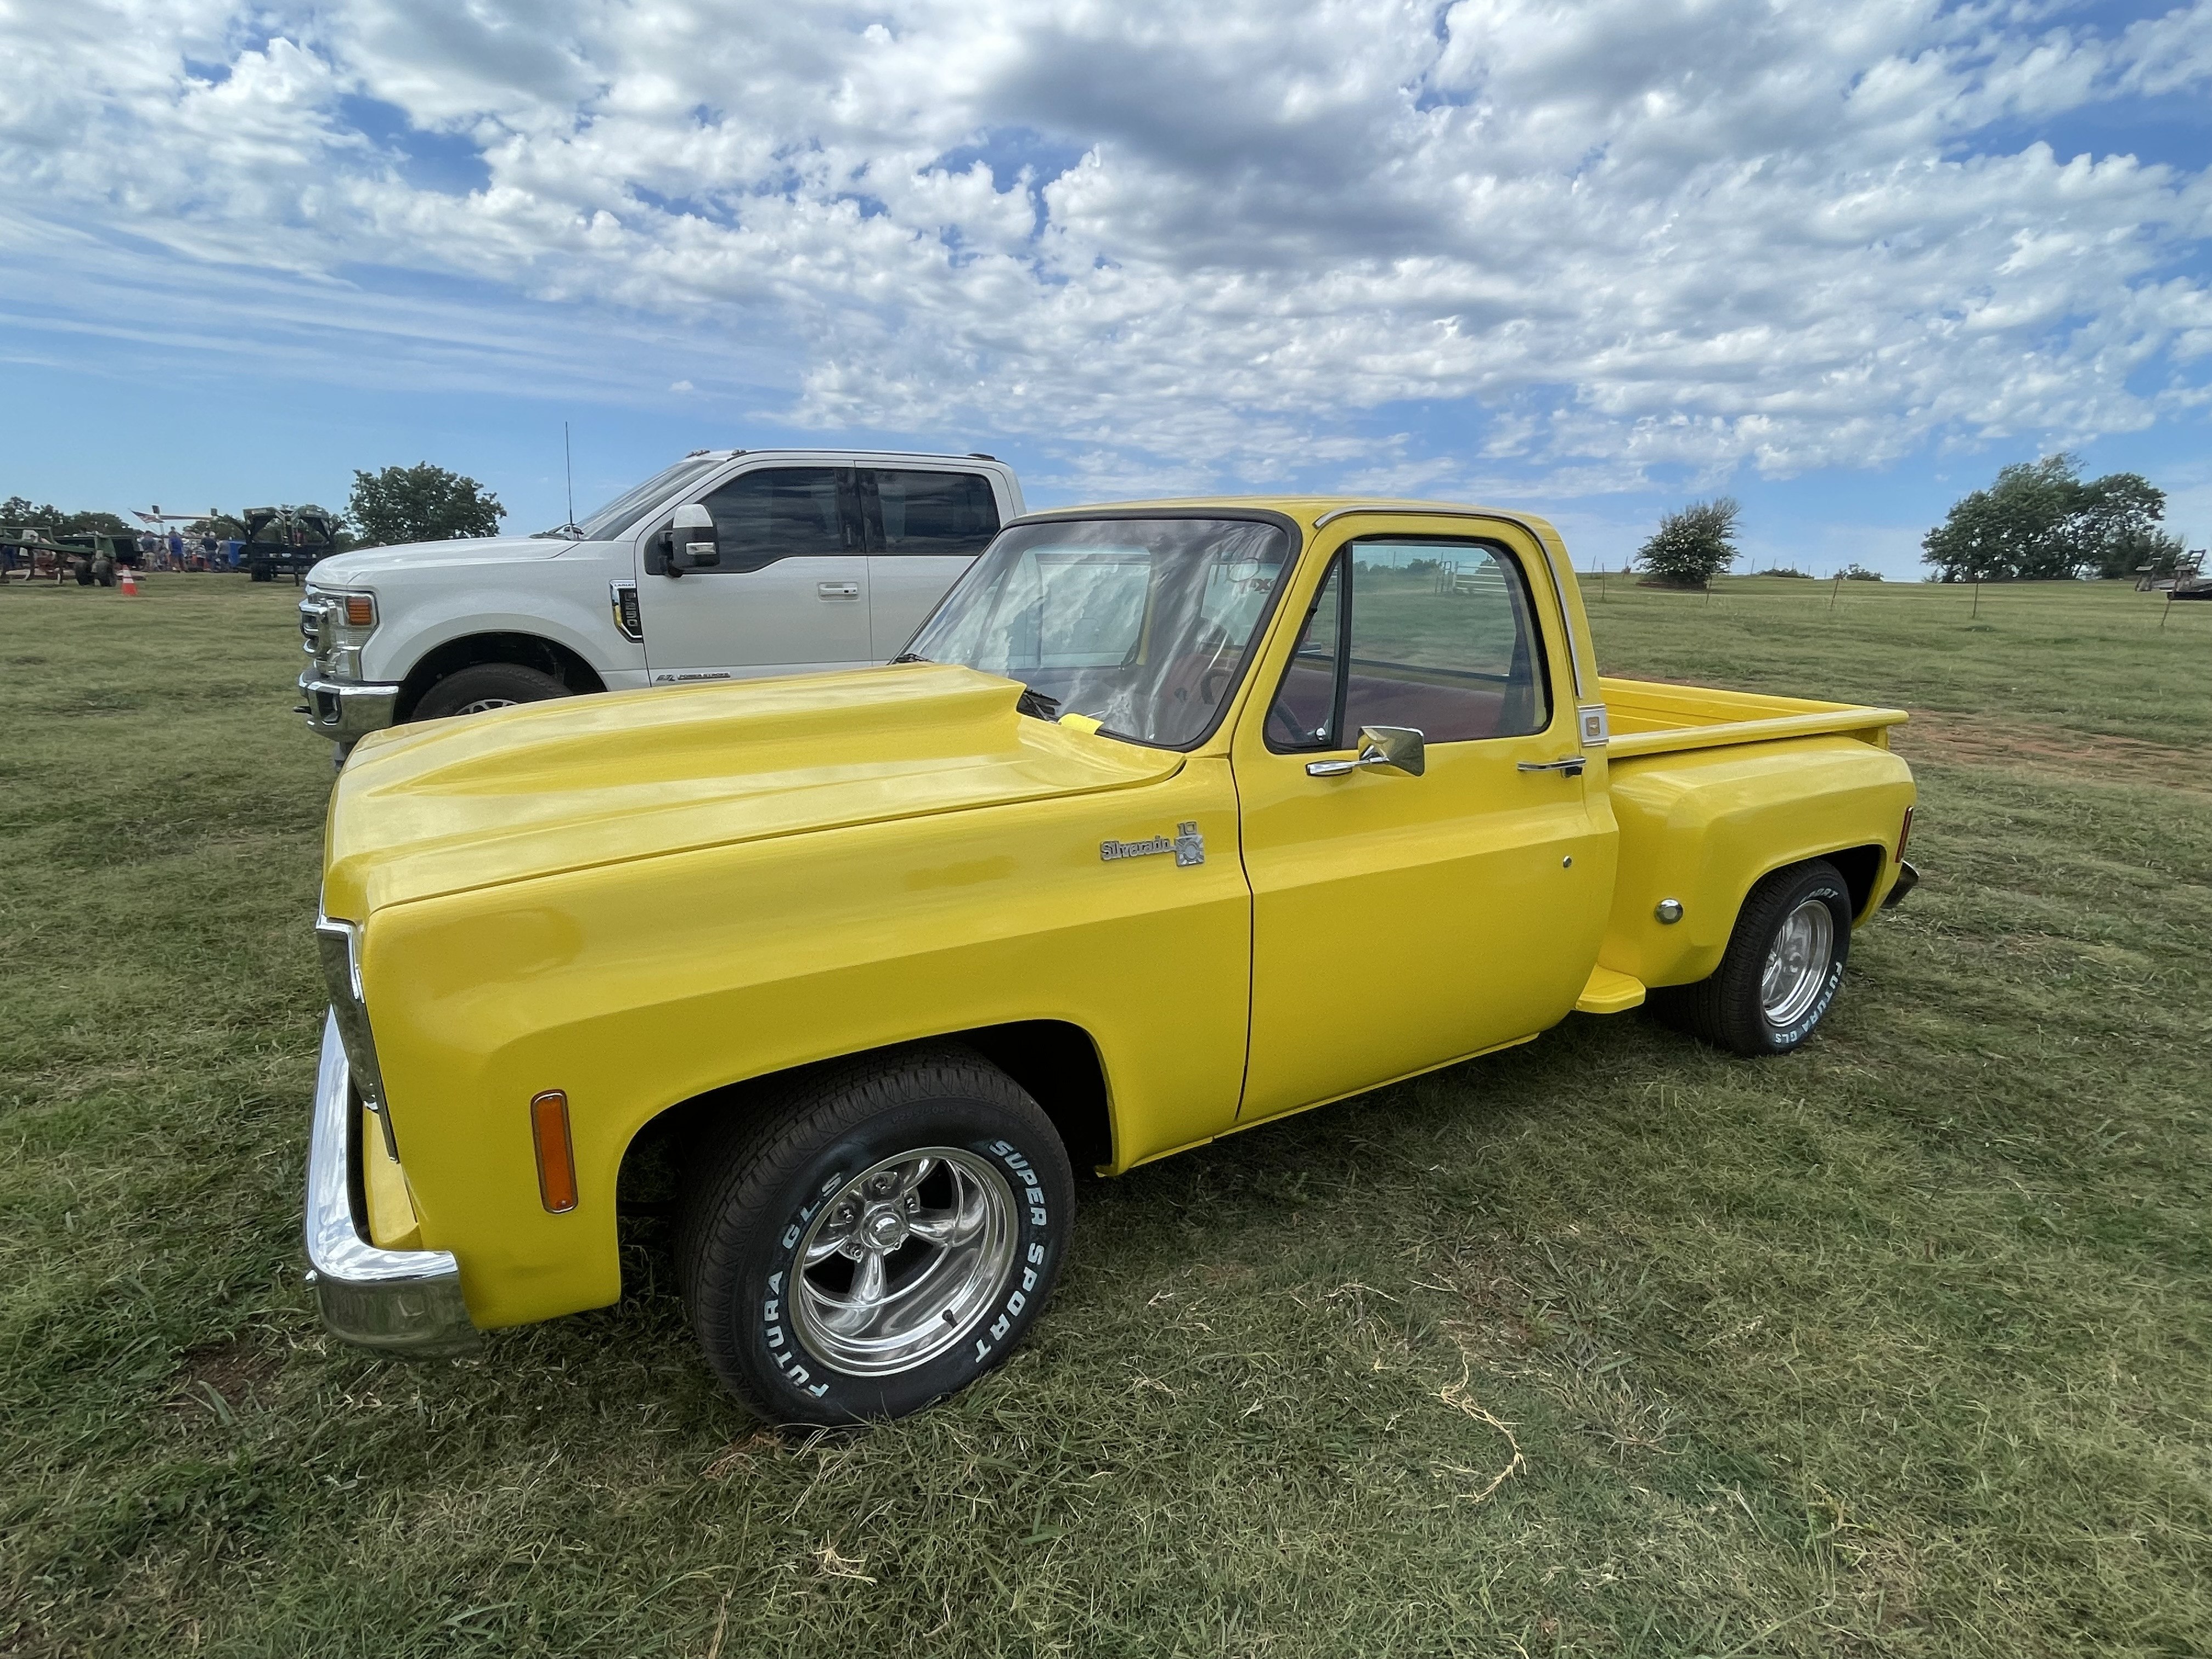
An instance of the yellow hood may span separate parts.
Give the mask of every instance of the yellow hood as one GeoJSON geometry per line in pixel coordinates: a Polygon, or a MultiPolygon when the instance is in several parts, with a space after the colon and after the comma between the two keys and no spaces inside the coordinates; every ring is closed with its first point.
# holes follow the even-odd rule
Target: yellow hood
{"type": "Polygon", "coordinates": [[[1016,683],[958,667],[915,664],[786,679],[714,684],[556,701],[375,733],[356,748],[334,790],[326,833],[324,903],[327,915],[357,921],[384,906],[609,863],[811,830],[1139,785],[1173,775],[1183,758],[1018,714],[1016,683]]]}

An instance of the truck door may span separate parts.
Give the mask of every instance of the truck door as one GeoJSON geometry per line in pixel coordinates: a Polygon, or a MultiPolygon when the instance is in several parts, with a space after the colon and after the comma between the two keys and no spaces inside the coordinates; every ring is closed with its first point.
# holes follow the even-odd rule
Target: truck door
{"type": "Polygon", "coordinates": [[[994,536],[1001,522],[989,479],[975,472],[907,467],[860,469],[862,504],[868,520],[872,655],[884,662],[900,653],[938,601],[994,536]]]}
{"type": "Polygon", "coordinates": [[[1540,554],[1498,541],[1392,535],[1350,540],[1330,560],[1278,683],[1253,702],[1233,744],[1246,869],[1255,897],[1250,1054],[1240,1121],[1339,1097],[1537,1032],[1571,1010],[1595,961],[1612,893],[1614,834],[1609,812],[1590,813],[1583,777],[1552,763],[1580,753],[1562,618],[1540,554]],[[1413,727],[1424,734],[1422,775],[1377,765],[1327,766],[1358,758],[1362,726],[1413,727]]]}
{"type": "Polygon", "coordinates": [[[718,567],[672,575],[666,569],[658,531],[649,533],[641,550],[639,596],[648,668],[654,684],[709,678],[745,678],[861,665],[873,659],[870,635],[869,574],[856,476],[850,467],[766,467],[740,473],[701,498],[714,519],[721,558],[718,567]]]}

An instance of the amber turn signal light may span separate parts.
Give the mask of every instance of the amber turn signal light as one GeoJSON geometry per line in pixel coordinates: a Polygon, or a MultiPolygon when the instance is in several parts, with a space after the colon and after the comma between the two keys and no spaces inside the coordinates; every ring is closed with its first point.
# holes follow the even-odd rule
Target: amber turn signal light
{"type": "Polygon", "coordinates": [[[349,626],[361,628],[372,626],[375,620],[374,596],[367,594],[349,594],[344,596],[346,622],[349,626]]]}
{"type": "Polygon", "coordinates": [[[557,1213],[574,1210],[578,1201],[566,1095],[562,1091],[547,1091],[536,1095],[531,1102],[531,1117],[541,1200],[546,1211],[557,1213]]]}

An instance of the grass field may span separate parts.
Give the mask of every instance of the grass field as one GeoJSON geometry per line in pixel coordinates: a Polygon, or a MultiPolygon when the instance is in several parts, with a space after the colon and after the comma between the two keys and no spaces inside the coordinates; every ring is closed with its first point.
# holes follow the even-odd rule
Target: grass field
{"type": "Polygon", "coordinates": [[[635,1224],[620,1307],[492,1339],[486,1364],[413,1369],[328,1345],[301,1286],[297,1218],[320,998],[309,937],[328,758],[291,715],[295,594],[220,577],[155,577],[137,600],[97,590],[0,591],[0,1651],[10,1654],[1167,1655],[2189,1655],[2212,1650],[2212,1105],[2204,996],[2212,944],[2212,609],[2074,586],[1928,589],[1744,580],[1707,599],[1607,585],[1589,604],[1606,670],[1911,707],[1923,888],[1860,939],[1841,1004],[1806,1052],[1762,1064],[1705,1052],[1644,1020],[1575,1018],[1532,1046],[1256,1131],[1084,1190],[1074,1258],[1036,1341],[985,1384],[910,1421],[871,1431],[787,1439],[757,1431],[696,1361],[652,1224],[635,1224]]]}

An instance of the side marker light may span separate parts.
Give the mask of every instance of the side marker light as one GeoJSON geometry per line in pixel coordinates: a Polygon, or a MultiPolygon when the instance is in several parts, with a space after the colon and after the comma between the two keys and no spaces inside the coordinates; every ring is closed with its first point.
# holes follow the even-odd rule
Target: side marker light
{"type": "Polygon", "coordinates": [[[547,1091],[534,1097],[530,1103],[532,1127],[542,1203],[548,1212],[564,1213],[577,1207],[578,1197],[570,1136],[567,1097],[562,1091],[547,1091]]]}
{"type": "Polygon", "coordinates": [[[1900,832],[1895,849],[1894,860],[1901,864],[1905,858],[1913,824],[1914,808],[1909,805],[1905,811],[1900,832]]]}

